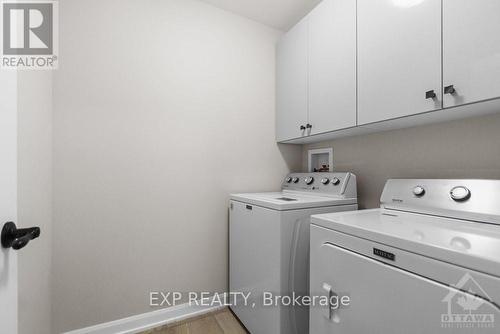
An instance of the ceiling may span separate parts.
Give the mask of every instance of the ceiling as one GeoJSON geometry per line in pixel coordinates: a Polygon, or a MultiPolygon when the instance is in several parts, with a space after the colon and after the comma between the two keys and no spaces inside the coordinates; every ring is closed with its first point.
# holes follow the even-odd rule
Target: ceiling
{"type": "Polygon", "coordinates": [[[322,0],[200,0],[220,8],[262,23],[277,29],[285,31],[295,24],[322,0]]]}

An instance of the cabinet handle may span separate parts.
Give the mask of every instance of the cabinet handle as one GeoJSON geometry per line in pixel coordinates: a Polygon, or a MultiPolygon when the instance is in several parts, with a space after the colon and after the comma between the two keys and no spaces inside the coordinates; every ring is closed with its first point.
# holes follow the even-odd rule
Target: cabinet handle
{"type": "Polygon", "coordinates": [[[306,127],[308,129],[312,129],[312,125],[311,124],[307,124],[306,127]]]}
{"type": "Polygon", "coordinates": [[[444,93],[447,94],[448,94],[452,95],[456,93],[456,88],[455,90],[454,85],[449,85],[451,86],[446,86],[444,89],[444,93]]]}
{"type": "Polygon", "coordinates": [[[306,131],[306,127],[303,125],[301,125],[300,128],[300,130],[304,131],[305,129],[306,131]]]}
{"type": "Polygon", "coordinates": [[[426,99],[432,99],[436,98],[437,95],[436,94],[434,90],[429,90],[431,91],[427,91],[426,94],[426,99]]]}

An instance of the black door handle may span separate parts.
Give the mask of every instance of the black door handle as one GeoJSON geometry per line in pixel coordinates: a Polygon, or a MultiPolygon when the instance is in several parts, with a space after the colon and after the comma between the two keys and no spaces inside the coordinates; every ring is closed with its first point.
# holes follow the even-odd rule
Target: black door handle
{"type": "Polygon", "coordinates": [[[38,238],[40,235],[40,228],[38,227],[27,228],[21,229],[17,229],[16,225],[12,222],[7,222],[3,227],[1,234],[1,243],[4,248],[11,248],[18,250],[24,248],[29,242],[31,240],[38,238]]]}
{"type": "Polygon", "coordinates": [[[426,94],[426,99],[432,99],[436,98],[436,94],[434,90],[430,90],[432,91],[427,91],[426,94]]]}
{"type": "Polygon", "coordinates": [[[311,129],[312,127],[312,125],[311,124],[307,124],[306,127],[307,129],[311,129]]]}
{"type": "Polygon", "coordinates": [[[306,130],[306,128],[303,124],[302,126],[301,124],[300,129],[302,131],[306,130]]]}
{"type": "Polygon", "coordinates": [[[444,93],[447,94],[448,94],[452,95],[456,93],[456,88],[455,90],[454,85],[449,85],[451,86],[446,86],[444,89],[444,93]]]}

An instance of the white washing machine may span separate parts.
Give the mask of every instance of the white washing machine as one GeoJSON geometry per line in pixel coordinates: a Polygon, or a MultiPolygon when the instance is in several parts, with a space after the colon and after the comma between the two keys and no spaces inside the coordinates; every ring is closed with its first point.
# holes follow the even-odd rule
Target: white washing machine
{"type": "Polygon", "coordinates": [[[294,307],[285,305],[275,306],[264,306],[263,300],[264,292],[271,293],[275,296],[291,296],[294,291],[298,295],[308,295],[310,215],[342,211],[357,210],[356,177],[350,173],[316,173],[312,174],[290,174],[284,181],[280,192],[231,195],[230,210],[230,293],[250,293],[249,302],[245,305],[242,296],[230,307],[251,334],[303,334],[308,333],[309,312],[307,307],[294,307]]]}
{"type": "Polygon", "coordinates": [[[347,213],[316,215],[312,217],[311,234],[311,294],[329,298],[330,303],[311,307],[310,318],[310,334],[334,333],[339,334],[377,334],[500,333],[500,181],[480,180],[388,180],[381,198],[381,208],[347,213]],[[339,298],[349,296],[349,303],[338,303],[339,298]]]}

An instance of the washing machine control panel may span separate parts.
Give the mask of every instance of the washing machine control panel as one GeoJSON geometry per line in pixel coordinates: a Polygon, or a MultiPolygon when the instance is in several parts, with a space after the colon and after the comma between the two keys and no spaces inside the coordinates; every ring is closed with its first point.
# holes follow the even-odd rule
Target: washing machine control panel
{"type": "Polygon", "coordinates": [[[344,195],[347,193],[356,195],[356,178],[354,174],[350,173],[292,173],[284,178],[282,185],[282,190],[292,190],[335,195],[344,195]]]}

